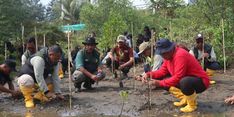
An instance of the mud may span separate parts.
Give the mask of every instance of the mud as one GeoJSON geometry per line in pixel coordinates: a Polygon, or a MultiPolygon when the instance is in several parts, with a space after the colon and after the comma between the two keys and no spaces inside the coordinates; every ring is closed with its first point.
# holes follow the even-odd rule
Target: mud
{"type": "MultiPolygon", "coordinates": [[[[94,85],[95,90],[83,90],[82,92],[76,93],[74,92],[74,88],[72,83],[72,107],[70,110],[69,95],[69,82],[68,78],[61,79],[62,85],[62,90],[66,98],[66,101],[55,100],[45,104],[36,103],[36,107],[30,114],[25,108],[23,99],[13,100],[8,94],[0,93],[0,117],[20,117],[24,116],[45,117],[60,117],[67,116],[90,117],[117,117],[120,115],[122,106],[123,106],[121,117],[143,117],[162,116],[169,117],[173,116],[175,117],[179,116],[184,117],[196,117],[200,116],[207,117],[230,117],[234,116],[234,106],[223,103],[225,98],[234,94],[234,77],[231,75],[234,73],[234,69],[229,69],[225,74],[220,71],[212,78],[216,83],[203,93],[198,95],[198,107],[197,111],[187,114],[181,113],[178,107],[173,106],[173,101],[178,100],[166,91],[161,89],[156,89],[152,90],[151,96],[152,102],[151,106],[151,110],[148,109],[148,91],[147,86],[143,85],[139,82],[135,81],[131,79],[124,79],[124,88],[119,88],[119,81],[116,79],[111,79],[111,75],[109,72],[106,79],[94,85]],[[124,90],[128,92],[128,98],[124,101],[121,97],[119,93],[124,90]]],[[[137,72],[135,73],[140,74],[142,70],[142,66],[138,66],[137,72]]],[[[132,70],[129,76],[133,77],[132,70]]]]}

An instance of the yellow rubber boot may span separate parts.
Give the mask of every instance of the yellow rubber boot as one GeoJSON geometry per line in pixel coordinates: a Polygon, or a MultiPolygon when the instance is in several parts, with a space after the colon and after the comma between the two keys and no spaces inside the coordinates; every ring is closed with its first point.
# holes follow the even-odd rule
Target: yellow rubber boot
{"type": "Polygon", "coordinates": [[[25,99],[25,107],[28,108],[33,108],[34,106],[33,98],[32,95],[33,91],[33,87],[20,86],[20,89],[25,99]]]}
{"type": "Polygon", "coordinates": [[[197,108],[197,104],[196,97],[197,99],[197,94],[194,92],[193,94],[189,96],[185,96],[187,103],[188,104],[184,107],[179,110],[186,113],[195,111],[197,108]]]}
{"type": "Polygon", "coordinates": [[[182,99],[183,94],[180,89],[173,86],[169,88],[169,91],[172,95],[173,93],[173,96],[179,99],[182,99]]]}
{"type": "MultiPolygon", "coordinates": [[[[206,69],[206,74],[211,78],[213,76],[214,76],[215,71],[211,69],[206,68],[208,69],[206,69]]],[[[210,84],[215,84],[216,82],[217,81],[211,80],[210,79],[210,84]]]]}
{"type": "Polygon", "coordinates": [[[59,77],[61,80],[64,76],[63,69],[62,70],[62,65],[63,64],[59,63],[59,77]]]}
{"type": "Polygon", "coordinates": [[[52,92],[53,92],[53,84],[48,84],[47,86],[49,91],[52,92]]]}
{"type": "Polygon", "coordinates": [[[38,92],[34,95],[34,99],[40,100],[42,103],[47,102],[50,100],[45,96],[43,92],[40,91],[38,92]]]}
{"type": "Polygon", "coordinates": [[[187,104],[186,96],[184,96],[186,95],[182,96],[180,102],[174,102],[173,104],[178,107],[183,106],[187,104]]]}

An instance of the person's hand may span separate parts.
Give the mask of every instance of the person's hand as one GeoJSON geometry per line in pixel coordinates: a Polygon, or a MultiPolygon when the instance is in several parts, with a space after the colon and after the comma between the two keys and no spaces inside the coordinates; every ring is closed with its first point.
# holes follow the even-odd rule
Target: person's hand
{"type": "Polygon", "coordinates": [[[125,67],[124,65],[120,65],[118,69],[121,70],[125,67]]]}
{"type": "Polygon", "coordinates": [[[56,95],[58,99],[64,100],[65,99],[63,95],[62,94],[58,94],[56,95]]]}
{"type": "Polygon", "coordinates": [[[53,93],[52,92],[48,92],[45,96],[50,99],[55,99],[56,97],[57,96],[53,93]]]}
{"type": "Polygon", "coordinates": [[[204,53],[203,56],[204,58],[208,58],[209,56],[209,54],[208,53],[204,53]]]}
{"type": "Polygon", "coordinates": [[[11,94],[13,98],[17,98],[21,95],[23,94],[19,91],[13,91],[11,94]]]}
{"type": "Polygon", "coordinates": [[[149,78],[147,74],[145,74],[141,79],[142,83],[147,83],[148,82],[148,78],[149,78]]]}
{"type": "Polygon", "coordinates": [[[154,86],[159,87],[160,85],[159,80],[152,80],[152,78],[149,82],[150,86],[154,86]]]}
{"type": "Polygon", "coordinates": [[[92,80],[97,81],[98,79],[96,75],[92,75],[91,78],[92,80]]]}
{"type": "Polygon", "coordinates": [[[234,94],[233,96],[225,99],[225,103],[227,103],[234,104],[234,94]]]}
{"type": "Polygon", "coordinates": [[[143,76],[141,75],[139,75],[135,77],[135,80],[141,81],[143,76]]]}

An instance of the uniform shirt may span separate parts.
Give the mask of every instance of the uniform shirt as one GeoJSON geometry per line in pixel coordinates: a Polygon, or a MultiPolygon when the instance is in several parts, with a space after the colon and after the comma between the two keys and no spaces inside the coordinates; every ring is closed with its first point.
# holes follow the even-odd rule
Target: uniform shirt
{"type": "Polygon", "coordinates": [[[173,56],[172,60],[166,60],[164,59],[163,63],[159,70],[154,71],[150,72],[146,72],[149,77],[151,73],[152,74],[152,78],[157,79],[157,78],[161,78],[169,74],[171,75],[171,77],[167,79],[162,80],[159,82],[161,87],[166,87],[177,86],[180,80],[185,77],[188,76],[193,76],[199,78],[201,78],[205,86],[208,88],[210,83],[209,84],[209,79],[206,73],[202,68],[199,63],[193,56],[183,49],[178,47],[176,47],[175,52],[173,56]]]}
{"type": "MultiPolygon", "coordinates": [[[[85,63],[93,63],[88,65],[93,65],[93,67],[97,66],[97,67],[101,65],[100,56],[100,55],[97,50],[95,50],[91,53],[87,53],[85,49],[83,49],[79,51],[76,56],[75,63],[76,69],[80,69],[81,67],[85,68],[90,66],[86,66],[85,63]]],[[[96,67],[95,69],[97,70],[96,67]]],[[[88,69],[87,70],[90,72],[88,69]]],[[[92,69],[91,67],[90,69],[92,69]]]]}
{"type": "Polygon", "coordinates": [[[5,75],[0,69],[0,83],[1,85],[5,85],[6,83],[11,82],[10,76],[9,75],[5,75]]]}
{"type": "MultiPolygon", "coordinates": [[[[48,89],[44,76],[44,74],[45,62],[43,58],[39,56],[37,56],[33,57],[30,61],[31,65],[32,64],[34,71],[35,78],[39,86],[40,90],[44,92],[49,90],[48,89]]],[[[51,78],[52,83],[54,88],[54,92],[57,93],[61,93],[60,86],[59,87],[60,83],[60,80],[58,74],[59,68],[58,63],[55,67],[54,65],[54,71],[53,69],[52,77],[47,77],[50,78],[51,78]]]]}
{"type": "Polygon", "coordinates": [[[110,51],[113,53],[111,54],[116,55],[116,57],[117,61],[121,64],[125,63],[129,61],[132,56],[133,58],[133,49],[127,46],[125,46],[122,48],[121,49],[117,46],[110,51]]]}

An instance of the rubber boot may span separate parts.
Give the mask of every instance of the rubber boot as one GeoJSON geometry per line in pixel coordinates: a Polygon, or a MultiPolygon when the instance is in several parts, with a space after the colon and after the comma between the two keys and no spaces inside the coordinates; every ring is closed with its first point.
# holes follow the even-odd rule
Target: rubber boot
{"type": "MultiPolygon", "coordinates": [[[[49,100],[44,94],[42,91],[40,91],[34,95],[34,99],[40,100],[42,103],[49,102],[49,100]]],[[[48,84],[47,86],[49,91],[53,91],[53,85],[52,84],[48,84]]]]}
{"type": "MultiPolygon", "coordinates": [[[[214,76],[215,71],[211,69],[208,69],[207,67],[206,72],[206,73],[210,78],[214,76]]],[[[216,82],[217,81],[211,80],[210,79],[210,84],[215,84],[216,82]]]]}
{"type": "Polygon", "coordinates": [[[181,98],[180,102],[174,102],[173,104],[178,107],[183,106],[187,104],[186,96],[184,94],[181,98]]]}
{"type": "Polygon", "coordinates": [[[173,96],[179,99],[182,99],[182,96],[184,96],[180,89],[173,86],[169,88],[169,92],[172,94],[173,94],[173,96]]]}
{"type": "Polygon", "coordinates": [[[37,92],[34,96],[34,99],[36,99],[43,103],[50,101],[49,100],[44,94],[42,91],[37,92]]]}
{"type": "Polygon", "coordinates": [[[60,62],[59,65],[59,70],[58,74],[59,72],[59,77],[60,79],[64,78],[64,73],[62,68],[62,64],[60,62]]]}
{"type": "Polygon", "coordinates": [[[184,107],[179,110],[186,113],[195,111],[197,108],[197,104],[196,97],[197,99],[197,94],[194,92],[193,94],[189,96],[185,96],[187,103],[188,104],[184,107]]]}
{"type": "Polygon", "coordinates": [[[25,100],[25,107],[28,108],[33,108],[34,106],[33,98],[32,95],[33,91],[33,87],[20,86],[20,89],[25,99],[24,102],[25,100]]]}

